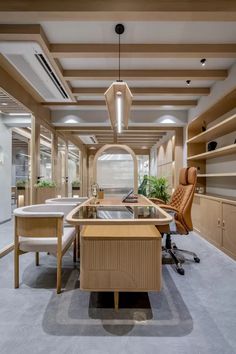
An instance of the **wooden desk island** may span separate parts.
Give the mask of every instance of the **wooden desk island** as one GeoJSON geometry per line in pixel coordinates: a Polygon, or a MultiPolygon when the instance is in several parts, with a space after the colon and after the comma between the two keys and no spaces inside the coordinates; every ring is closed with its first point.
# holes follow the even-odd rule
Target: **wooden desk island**
{"type": "Polygon", "coordinates": [[[87,291],[110,291],[114,292],[114,298],[115,308],[118,309],[119,292],[126,292],[135,291],[140,292],[157,291],[161,291],[161,236],[155,225],[165,225],[171,222],[172,218],[164,211],[141,195],[138,202],[135,206],[141,207],[137,210],[132,212],[134,204],[128,203],[123,203],[117,198],[99,200],[100,204],[95,206],[91,205],[92,198],[87,201],[76,208],[68,215],[67,220],[70,224],[82,226],[80,234],[80,289],[87,291]],[[121,216],[125,213],[127,208],[127,215],[131,214],[130,218],[119,218],[119,212],[121,216]],[[148,216],[146,209],[152,211],[153,217],[148,216]],[[90,210],[95,207],[95,215],[90,210]],[[146,207],[141,215],[142,207],[146,207]],[[108,213],[108,219],[103,217],[107,217],[106,212],[108,213]],[[88,208],[80,209],[84,207],[90,207],[88,208]]]}

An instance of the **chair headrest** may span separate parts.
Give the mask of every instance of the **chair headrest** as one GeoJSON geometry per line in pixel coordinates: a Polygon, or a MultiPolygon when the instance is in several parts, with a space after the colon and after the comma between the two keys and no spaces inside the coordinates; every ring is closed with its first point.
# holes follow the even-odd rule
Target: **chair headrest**
{"type": "Polygon", "coordinates": [[[183,168],[180,170],[179,179],[179,184],[183,185],[187,185],[188,183],[188,170],[187,168],[183,168]]]}
{"type": "Polygon", "coordinates": [[[195,167],[191,167],[189,168],[183,168],[180,170],[179,179],[179,184],[183,185],[194,184],[195,184],[197,176],[197,171],[195,167]]]}
{"type": "Polygon", "coordinates": [[[194,167],[190,167],[188,170],[188,184],[194,184],[196,183],[197,175],[197,169],[194,167]]]}

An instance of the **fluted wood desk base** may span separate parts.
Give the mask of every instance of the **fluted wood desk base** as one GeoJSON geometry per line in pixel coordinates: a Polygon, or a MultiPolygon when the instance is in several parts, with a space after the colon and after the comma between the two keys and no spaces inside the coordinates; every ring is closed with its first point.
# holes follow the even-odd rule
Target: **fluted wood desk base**
{"type": "Polygon", "coordinates": [[[81,259],[80,286],[82,290],[93,291],[114,291],[115,308],[118,309],[118,292],[143,291],[160,291],[161,287],[161,235],[154,225],[121,225],[117,226],[113,225],[91,225],[83,227],[81,234],[81,259]]]}

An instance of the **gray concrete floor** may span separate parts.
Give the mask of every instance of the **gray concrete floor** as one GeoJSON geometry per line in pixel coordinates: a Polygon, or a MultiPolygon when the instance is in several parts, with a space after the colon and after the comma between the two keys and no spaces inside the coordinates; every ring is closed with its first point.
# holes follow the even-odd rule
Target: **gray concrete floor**
{"type": "MultiPolygon", "coordinates": [[[[149,353],[190,354],[231,354],[236,353],[236,263],[197,235],[193,233],[188,237],[175,237],[178,246],[197,252],[201,259],[201,264],[185,262],[185,276],[178,275],[171,265],[163,266],[163,288],[160,293],[138,294],[122,294],[121,299],[121,307],[117,315],[112,308],[112,294],[87,293],[79,291],[79,264],[73,265],[70,252],[65,256],[63,271],[63,283],[65,290],[61,295],[56,295],[54,289],[56,281],[55,258],[45,255],[40,256],[40,267],[35,267],[33,253],[21,256],[20,266],[21,272],[20,276],[21,284],[19,289],[13,289],[13,254],[8,255],[0,260],[0,354],[53,353],[113,353],[126,353],[145,354],[149,353]]],[[[2,234],[6,226],[1,225],[0,231],[2,234]]]]}

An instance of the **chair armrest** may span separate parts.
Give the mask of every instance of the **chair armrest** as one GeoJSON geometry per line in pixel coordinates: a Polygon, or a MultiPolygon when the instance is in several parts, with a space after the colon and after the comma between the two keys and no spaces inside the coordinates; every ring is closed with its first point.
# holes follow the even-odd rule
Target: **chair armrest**
{"type": "Polygon", "coordinates": [[[158,206],[163,209],[167,211],[172,211],[178,213],[179,213],[179,210],[176,208],[170,205],[164,204],[159,204],[158,206]]]}
{"type": "Polygon", "coordinates": [[[165,203],[162,199],[156,198],[149,198],[149,200],[155,204],[159,205],[160,204],[165,204],[165,203]]]}

